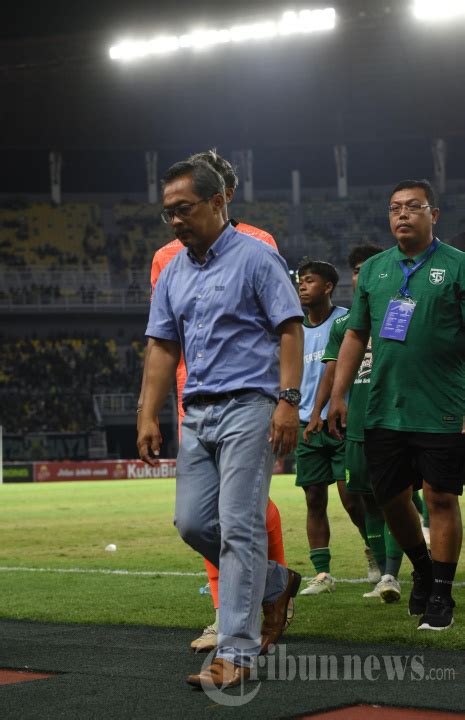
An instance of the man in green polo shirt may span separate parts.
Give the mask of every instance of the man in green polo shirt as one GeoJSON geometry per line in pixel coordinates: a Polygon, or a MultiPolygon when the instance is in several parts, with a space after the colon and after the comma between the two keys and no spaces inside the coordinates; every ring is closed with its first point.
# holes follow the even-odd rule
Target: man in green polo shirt
{"type": "Polygon", "coordinates": [[[443,244],[432,233],[439,216],[432,188],[427,181],[406,180],[397,185],[390,199],[389,212],[391,230],[398,243],[395,247],[369,259],[362,267],[346,334],[339,354],[328,419],[331,431],[338,438],[346,425],[347,409],[343,396],[351,384],[362,360],[371,333],[373,364],[365,424],[365,449],[371,481],[377,503],[381,506],[393,534],[413,564],[414,583],[409,602],[410,615],[421,615],[419,629],[443,630],[453,623],[453,601],[451,591],[462,541],[462,525],[458,496],[462,494],[465,469],[465,253],[443,244]],[[430,515],[431,561],[422,533],[418,514],[412,502],[412,487],[420,486],[423,478],[424,495],[430,515]]]}

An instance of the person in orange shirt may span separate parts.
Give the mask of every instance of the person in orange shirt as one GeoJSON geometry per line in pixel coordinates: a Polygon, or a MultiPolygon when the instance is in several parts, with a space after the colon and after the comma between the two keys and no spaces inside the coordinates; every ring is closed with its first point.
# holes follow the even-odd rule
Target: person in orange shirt
{"type": "MultiPolygon", "coordinates": [[[[216,615],[215,622],[205,628],[201,636],[192,641],[191,648],[198,652],[209,652],[217,646],[218,606],[218,569],[205,559],[204,560],[216,615]]],[[[283,541],[280,515],[277,507],[270,498],[267,507],[266,524],[268,535],[268,558],[281,564],[285,565],[283,541]]],[[[226,187],[226,204],[231,202],[238,184],[238,178],[231,164],[217,153],[215,149],[193,155],[189,160],[201,160],[210,164],[224,179],[226,187]]],[[[160,274],[169,263],[184,247],[183,243],[176,238],[155,252],[152,263],[151,272],[151,287],[152,295],[160,274]]],[[[264,242],[277,249],[276,243],[272,235],[265,231],[250,225],[230,219],[231,224],[239,231],[264,242]]],[[[178,405],[178,429],[180,434],[184,411],[182,404],[182,394],[188,373],[182,356],[176,374],[178,405]]],[[[287,622],[287,628],[293,618],[293,600],[291,599],[288,607],[287,622]]],[[[138,407],[140,408],[143,400],[145,376],[145,367],[138,407]]],[[[155,341],[149,338],[147,348],[155,341]]],[[[227,209],[223,220],[228,221],[227,209]]]]}

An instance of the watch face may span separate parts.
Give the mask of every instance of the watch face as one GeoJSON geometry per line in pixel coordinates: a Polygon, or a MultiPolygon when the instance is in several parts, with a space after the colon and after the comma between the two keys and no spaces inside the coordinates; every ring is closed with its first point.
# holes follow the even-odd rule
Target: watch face
{"type": "Polygon", "coordinates": [[[290,388],[280,393],[279,398],[283,399],[292,405],[299,405],[301,398],[301,394],[298,389],[290,388]]]}

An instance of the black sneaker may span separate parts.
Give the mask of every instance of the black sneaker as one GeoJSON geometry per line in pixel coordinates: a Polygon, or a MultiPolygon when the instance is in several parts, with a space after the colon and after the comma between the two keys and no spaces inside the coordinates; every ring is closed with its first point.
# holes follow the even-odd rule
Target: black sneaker
{"type": "Polygon", "coordinates": [[[418,630],[437,630],[435,631],[445,630],[452,626],[454,622],[453,614],[453,610],[455,603],[452,598],[445,598],[439,595],[434,595],[430,597],[424,614],[419,621],[418,630]]]}
{"type": "Polygon", "coordinates": [[[415,570],[412,572],[413,586],[409,599],[408,611],[410,616],[424,615],[432,589],[432,579],[425,581],[423,577],[415,570]]]}

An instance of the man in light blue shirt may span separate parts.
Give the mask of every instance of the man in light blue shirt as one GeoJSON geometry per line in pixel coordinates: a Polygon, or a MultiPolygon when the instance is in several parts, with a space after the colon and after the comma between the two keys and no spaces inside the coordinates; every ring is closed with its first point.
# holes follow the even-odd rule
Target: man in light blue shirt
{"type": "Polygon", "coordinates": [[[266,510],[274,453],[287,454],[297,443],[299,394],[302,350],[302,312],[283,259],[268,245],[242,234],[223,221],[224,181],[212,167],[202,162],[185,161],[170,168],[164,179],[164,220],[171,223],[176,235],[186,247],[161,273],[153,297],[146,335],[155,339],[147,363],[146,387],[140,416],[138,442],[140,458],[153,465],[162,440],[155,419],[172,384],[182,348],[189,376],[182,396],[186,412],[177,464],[176,504],[175,523],[183,539],[220,569],[218,654],[212,664],[197,675],[188,676],[188,683],[197,687],[233,687],[249,677],[252,660],[278,639],[286,622],[287,605],[299,588],[300,575],[267,559],[266,510]],[[260,635],[260,610],[263,599],[264,622],[260,635]]]}

